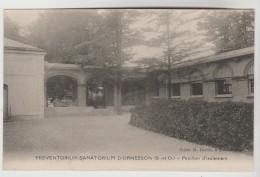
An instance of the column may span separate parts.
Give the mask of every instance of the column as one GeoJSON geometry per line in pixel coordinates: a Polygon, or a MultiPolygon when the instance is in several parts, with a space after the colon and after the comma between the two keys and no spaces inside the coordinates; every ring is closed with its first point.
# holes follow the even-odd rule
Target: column
{"type": "Polygon", "coordinates": [[[145,82],[145,105],[150,105],[150,85],[149,80],[146,79],[145,82]]]}
{"type": "Polygon", "coordinates": [[[44,83],[44,108],[47,107],[47,101],[48,103],[47,96],[47,87],[45,81],[44,83]]]}
{"type": "Polygon", "coordinates": [[[211,81],[204,81],[203,84],[203,95],[204,99],[210,102],[212,102],[216,101],[214,97],[216,96],[215,81],[213,80],[209,80],[211,81]]]}
{"type": "Polygon", "coordinates": [[[242,100],[246,102],[247,100],[247,96],[249,95],[248,80],[249,79],[245,78],[239,77],[241,78],[234,79],[236,78],[232,79],[232,90],[233,100],[237,101],[241,101],[242,100]]]}
{"type": "Polygon", "coordinates": [[[117,85],[114,81],[113,86],[114,95],[113,93],[114,100],[114,109],[116,112],[118,104],[118,100],[117,95],[118,97],[117,90],[117,85]]]}
{"type": "Polygon", "coordinates": [[[86,85],[82,84],[78,85],[77,86],[77,93],[78,107],[85,107],[86,105],[86,85]]]}
{"type": "Polygon", "coordinates": [[[191,92],[190,87],[190,83],[183,83],[180,85],[181,95],[181,99],[183,99],[188,100],[190,97],[191,93],[189,92],[191,92]]]}
{"type": "Polygon", "coordinates": [[[120,83],[121,84],[120,82],[119,84],[115,82],[114,85],[114,110],[118,113],[116,114],[121,114],[122,112],[122,104],[121,91],[121,87],[120,83]]]}

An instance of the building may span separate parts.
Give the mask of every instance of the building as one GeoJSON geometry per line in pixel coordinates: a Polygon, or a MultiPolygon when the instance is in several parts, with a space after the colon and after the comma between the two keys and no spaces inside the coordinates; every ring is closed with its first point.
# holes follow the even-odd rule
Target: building
{"type": "MultiPolygon", "coordinates": [[[[165,76],[164,78],[165,70],[161,69],[149,70],[134,70],[128,69],[123,77],[122,82],[121,99],[116,96],[117,89],[115,79],[110,77],[102,77],[97,76],[105,70],[96,66],[86,66],[82,67],[75,64],[49,63],[44,61],[45,52],[40,49],[8,39],[4,40],[4,86],[5,118],[9,116],[44,117],[94,115],[96,115],[95,109],[109,110],[105,114],[111,113],[120,100],[121,101],[123,110],[127,111],[134,106],[149,104],[158,99],[165,99],[167,94],[165,76]],[[55,89],[62,87],[62,92],[55,89]]],[[[230,100],[237,101],[254,102],[254,47],[245,48],[216,55],[177,63],[172,66],[171,94],[171,98],[176,100],[181,99],[200,98],[212,102],[220,102],[230,100]]]]}
{"type": "MultiPolygon", "coordinates": [[[[236,101],[253,102],[254,98],[254,47],[245,48],[207,57],[197,59],[178,63],[172,67],[171,94],[171,99],[181,99],[200,98],[212,102],[220,102],[229,100],[236,101]]],[[[153,100],[159,98],[165,98],[166,96],[167,90],[164,82],[158,87],[149,90],[151,90],[150,98],[153,100]]]]}
{"type": "Polygon", "coordinates": [[[4,119],[6,119],[10,116],[15,117],[15,116],[38,117],[44,117],[44,60],[45,52],[42,50],[32,46],[15,41],[5,38],[4,41],[4,105],[4,119]]]}

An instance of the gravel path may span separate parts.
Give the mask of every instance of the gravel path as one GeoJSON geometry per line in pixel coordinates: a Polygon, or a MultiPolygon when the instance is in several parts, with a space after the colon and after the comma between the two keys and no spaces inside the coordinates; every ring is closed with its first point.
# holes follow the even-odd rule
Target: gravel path
{"type": "Polygon", "coordinates": [[[162,170],[185,171],[251,171],[253,168],[253,156],[245,153],[219,151],[219,150],[206,146],[202,146],[140,129],[129,125],[129,113],[121,116],[100,116],[78,117],[49,118],[47,119],[16,121],[4,123],[4,161],[3,166],[4,170],[162,170]],[[212,158],[225,158],[221,160],[212,160],[212,158]]]}

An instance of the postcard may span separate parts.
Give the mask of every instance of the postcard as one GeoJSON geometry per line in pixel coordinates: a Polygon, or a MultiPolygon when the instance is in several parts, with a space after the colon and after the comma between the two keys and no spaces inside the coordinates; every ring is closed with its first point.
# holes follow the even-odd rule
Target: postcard
{"type": "Polygon", "coordinates": [[[233,8],[228,9],[186,8],[99,8],[95,9],[87,8],[43,9],[4,9],[3,103],[3,170],[12,171],[158,171],[199,172],[254,172],[254,98],[255,10],[248,8],[241,9],[233,8]]]}

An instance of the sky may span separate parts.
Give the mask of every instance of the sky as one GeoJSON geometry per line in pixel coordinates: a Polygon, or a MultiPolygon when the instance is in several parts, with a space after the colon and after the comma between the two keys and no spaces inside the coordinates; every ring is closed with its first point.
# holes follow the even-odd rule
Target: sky
{"type": "Polygon", "coordinates": [[[19,26],[24,27],[28,26],[29,25],[34,21],[37,19],[39,13],[43,11],[41,10],[5,10],[4,13],[4,15],[7,15],[9,17],[19,25],[19,26]]]}
{"type": "MultiPolygon", "coordinates": [[[[32,23],[38,18],[38,15],[44,11],[43,9],[37,10],[33,10],[27,9],[25,10],[6,10],[4,11],[4,15],[6,15],[19,25],[21,30],[21,33],[32,23]]],[[[138,45],[133,47],[132,51],[134,60],[137,60],[141,58],[154,57],[158,57],[162,56],[162,49],[158,48],[153,48],[143,45],[138,45]]],[[[143,28],[148,26],[146,17],[141,17],[143,18],[139,18],[134,24],[133,27],[136,28],[143,28]]],[[[206,56],[213,54],[213,52],[209,50],[209,51],[201,53],[197,56],[195,56],[195,58],[206,56]]],[[[186,28],[191,29],[196,31],[196,25],[190,23],[183,27],[186,28]]],[[[153,33],[145,33],[145,39],[149,39],[153,38],[155,34],[153,33]]],[[[196,16],[200,11],[201,10],[196,10],[196,12],[193,10],[189,11],[193,14],[190,15],[196,16]]],[[[183,12],[183,10],[178,10],[179,13],[183,12]]],[[[98,11],[102,12],[102,9],[98,11]]],[[[194,59],[194,57],[193,58],[190,59],[194,59]]]]}

